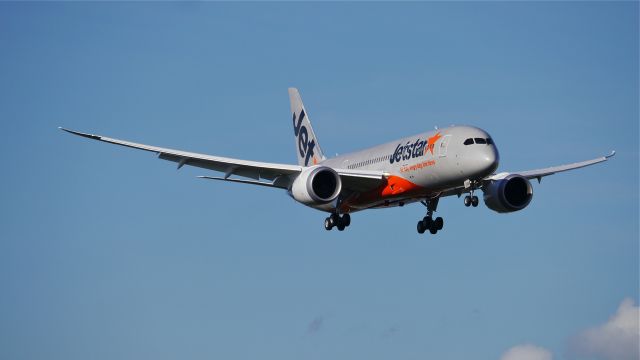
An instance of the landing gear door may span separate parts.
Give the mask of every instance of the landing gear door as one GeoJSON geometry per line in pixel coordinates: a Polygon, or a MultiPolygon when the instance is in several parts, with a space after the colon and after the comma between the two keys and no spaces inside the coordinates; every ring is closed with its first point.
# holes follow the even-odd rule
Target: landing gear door
{"type": "Polygon", "coordinates": [[[447,154],[447,150],[451,137],[451,135],[445,135],[440,143],[439,150],[439,156],[441,157],[445,157],[447,154]]]}

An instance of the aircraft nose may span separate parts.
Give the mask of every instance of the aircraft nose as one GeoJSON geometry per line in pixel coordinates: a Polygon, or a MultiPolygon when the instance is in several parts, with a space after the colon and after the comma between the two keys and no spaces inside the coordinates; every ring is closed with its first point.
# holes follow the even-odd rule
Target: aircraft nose
{"type": "Polygon", "coordinates": [[[488,174],[493,173],[497,169],[499,162],[499,156],[497,150],[494,145],[489,145],[483,150],[480,156],[480,161],[482,165],[484,171],[488,174]]]}
{"type": "Polygon", "coordinates": [[[499,156],[497,151],[493,145],[488,145],[483,148],[479,149],[473,149],[475,150],[469,159],[468,167],[470,171],[470,175],[474,177],[483,177],[491,174],[497,169],[499,161],[499,156]]]}

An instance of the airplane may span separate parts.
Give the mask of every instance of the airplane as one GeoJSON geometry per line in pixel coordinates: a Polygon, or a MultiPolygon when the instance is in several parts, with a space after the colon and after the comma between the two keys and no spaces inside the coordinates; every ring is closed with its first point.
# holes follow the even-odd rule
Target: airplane
{"type": "Polygon", "coordinates": [[[453,126],[421,133],[348,154],[327,158],[320,145],[297,88],[288,88],[298,165],[251,161],[196,153],[147,145],[60,128],[69,133],[95,140],[156,153],[160,159],[175,162],[178,168],[188,165],[221,172],[222,176],[199,176],[199,178],[248,184],[283,189],[296,201],[310,207],[330,214],[324,221],[324,229],[342,231],[351,224],[351,214],[363,210],[385,208],[420,202],[427,208],[426,215],[417,222],[417,232],[435,234],[444,227],[443,217],[432,218],[441,197],[466,195],[463,202],[466,207],[477,207],[480,201],[474,192],[482,190],[484,204],[494,212],[505,213],[522,210],[530,204],[534,192],[530,180],[535,179],[540,183],[542,177],[603,162],[615,155],[615,150],[608,155],[585,161],[535,170],[496,173],[499,163],[499,154],[495,142],[487,132],[474,126],[453,126]]]}

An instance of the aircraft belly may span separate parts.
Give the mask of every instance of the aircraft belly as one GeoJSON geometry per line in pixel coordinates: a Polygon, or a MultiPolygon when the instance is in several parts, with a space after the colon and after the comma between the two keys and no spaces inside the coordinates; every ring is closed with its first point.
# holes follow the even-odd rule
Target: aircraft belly
{"type": "Polygon", "coordinates": [[[352,211],[373,208],[380,208],[398,206],[436,196],[448,189],[459,185],[460,175],[455,162],[443,157],[436,157],[426,160],[422,158],[418,161],[401,163],[388,170],[392,175],[388,176],[385,184],[371,191],[353,194],[344,201],[344,212],[348,207],[352,211]]]}

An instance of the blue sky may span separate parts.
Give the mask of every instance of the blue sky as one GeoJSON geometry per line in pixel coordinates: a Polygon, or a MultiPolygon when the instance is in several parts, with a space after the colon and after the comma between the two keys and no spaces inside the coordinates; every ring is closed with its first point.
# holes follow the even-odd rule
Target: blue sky
{"type": "Polygon", "coordinates": [[[624,298],[637,310],[639,277],[638,258],[638,3],[502,3],[0,3],[0,115],[3,124],[0,224],[0,359],[169,359],[182,358],[354,359],[515,359],[506,351],[527,343],[554,359],[609,358],[610,353],[583,345],[593,334],[587,331],[614,320],[624,298]],[[445,229],[434,237],[416,234],[415,222],[425,214],[422,205],[354,214],[349,230],[326,232],[321,225],[325,215],[295,203],[282,191],[195,179],[208,172],[158,160],[150,154],[72,137],[56,129],[61,126],[145,143],[238,158],[293,163],[295,159],[287,93],[288,86],[298,86],[325,153],[341,153],[449,124],[473,124],[489,131],[500,150],[502,171],[525,170],[593,158],[617,149],[616,158],[605,164],[549,177],[534,186],[534,199],[526,210],[502,216],[482,206],[469,210],[456,197],[442,200],[437,213],[445,219],[445,229]]]}

